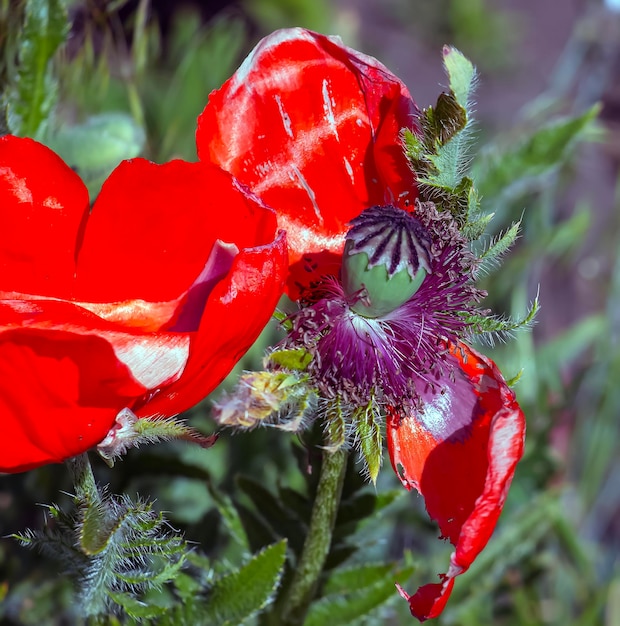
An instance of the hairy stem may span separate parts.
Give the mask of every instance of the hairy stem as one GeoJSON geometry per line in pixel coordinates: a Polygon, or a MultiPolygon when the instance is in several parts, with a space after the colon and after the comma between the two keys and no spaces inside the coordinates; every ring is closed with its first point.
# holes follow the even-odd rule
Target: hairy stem
{"type": "Polygon", "coordinates": [[[80,455],[69,459],[65,462],[71,473],[74,486],[77,503],[86,506],[100,505],[102,500],[101,495],[96,483],[87,453],[84,453],[80,455]]]}
{"type": "Polygon", "coordinates": [[[310,604],[315,594],[318,582],[331,546],[332,536],[340,501],[347,461],[347,452],[341,448],[336,450],[324,450],[319,480],[308,532],[301,557],[298,563],[283,606],[282,626],[297,626],[303,623],[310,604]]]}

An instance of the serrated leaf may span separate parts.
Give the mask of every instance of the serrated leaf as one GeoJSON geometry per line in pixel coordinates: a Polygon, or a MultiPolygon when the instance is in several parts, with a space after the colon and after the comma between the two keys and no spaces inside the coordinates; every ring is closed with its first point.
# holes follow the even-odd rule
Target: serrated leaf
{"type": "Polygon", "coordinates": [[[519,139],[502,148],[496,148],[485,153],[476,165],[478,188],[483,196],[492,197],[504,194],[508,195],[525,190],[533,181],[550,172],[566,159],[571,147],[578,141],[582,140],[592,131],[595,119],[600,111],[600,105],[594,105],[581,116],[556,120],[540,128],[537,128],[526,136],[521,132],[519,139]]]}
{"type": "MultiPolygon", "coordinates": [[[[365,587],[347,594],[336,593],[328,596],[313,604],[310,609],[303,626],[324,626],[328,624],[332,626],[344,626],[360,618],[367,616],[390,600],[398,597],[393,580],[389,578],[372,586],[365,587]]],[[[408,578],[412,572],[412,568],[408,568],[397,573],[400,578],[408,578]]]]}
{"type": "Polygon", "coordinates": [[[513,223],[506,231],[493,238],[487,248],[479,257],[480,261],[482,262],[481,271],[488,271],[489,268],[499,263],[504,255],[508,252],[518,237],[521,226],[521,221],[513,223]]]}
{"type": "Polygon", "coordinates": [[[204,623],[216,626],[222,626],[226,625],[235,626],[264,608],[271,599],[279,584],[286,555],[286,539],[266,548],[257,554],[244,566],[216,580],[210,590],[204,609],[204,623]]]}
{"type": "Polygon", "coordinates": [[[159,606],[154,604],[150,601],[148,603],[138,600],[134,597],[126,593],[112,591],[107,593],[115,603],[122,607],[129,617],[136,619],[152,619],[162,615],[167,611],[166,607],[159,606]]]}
{"type": "Polygon", "coordinates": [[[50,61],[57,49],[64,40],[68,31],[67,15],[64,2],[60,0],[27,0],[24,12],[24,22],[18,43],[18,60],[17,71],[7,97],[8,117],[9,128],[13,134],[41,139],[45,131],[46,124],[56,99],[57,85],[50,66],[50,61]]]}
{"type": "Polygon", "coordinates": [[[511,335],[516,330],[527,328],[532,324],[540,308],[540,303],[538,295],[531,304],[529,309],[525,315],[520,318],[508,318],[492,316],[476,315],[464,314],[464,319],[469,328],[469,331],[476,334],[487,334],[487,339],[492,345],[496,336],[501,339],[511,335]]]}

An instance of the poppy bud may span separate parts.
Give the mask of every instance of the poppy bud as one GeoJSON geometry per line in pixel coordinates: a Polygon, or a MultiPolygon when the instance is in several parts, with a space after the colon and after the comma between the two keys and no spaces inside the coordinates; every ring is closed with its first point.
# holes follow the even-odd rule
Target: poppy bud
{"type": "Polygon", "coordinates": [[[350,309],[360,315],[371,318],[379,317],[391,312],[406,302],[414,295],[430,271],[430,236],[420,222],[410,213],[390,205],[373,207],[366,210],[351,222],[352,227],[347,234],[341,275],[343,288],[347,295],[355,300],[350,309]]]}

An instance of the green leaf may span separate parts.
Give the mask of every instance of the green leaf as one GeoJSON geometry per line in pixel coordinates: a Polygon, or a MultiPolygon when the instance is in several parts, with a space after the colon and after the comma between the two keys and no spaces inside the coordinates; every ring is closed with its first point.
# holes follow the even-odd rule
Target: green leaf
{"type": "Polygon", "coordinates": [[[343,568],[337,570],[331,573],[323,588],[323,592],[326,596],[338,593],[347,593],[382,582],[386,577],[392,573],[394,569],[394,565],[389,563],[380,563],[376,564],[366,564],[343,568]]]}
{"type": "Polygon", "coordinates": [[[231,498],[217,489],[216,489],[211,480],[207,480],[207,487],[212,498],[224,522],[234,541],[246,551],[249,551],[249,541],[242,522],[240,515],[231,498]]]}
{"type": "Polygon", "coordinates": [[[576,142],[582,140],[591,135],[594,128],[594,122],[600,111],[600,105],[595,105],[579,116],[557,120],[533,131],[526,135],[521,131],[519,139],[502,148],[496,148],[485,153],[476,165],[478,187],[482,196],[491,197],[502,195],[515,195],[527,189],[533,181],[549,173],[565,160],[570,150],[576,142]]]}
{"type": "Polygon", "coordinates": [[[253,503],[260,516],[267,522],[278,538],[287,536],[291,549],[296,553],[301,552],[305,536],[306,525],[293,510],[287,508],[284,503],[262,484],[258,481],[246,476],[239,476],[236,483],[253,503]]]}
{"type": "Polygon", "coordinates": [[[492,346],[496,337],[503,340],[511,336],[514,331],[530,327],[534,321],[537,314],[540,308],[540,303],[538,295],[531,304],[529,309],[523,317],[519,318],[507,318],[496,316],[475,315],[467,314],[463,316],[470,332],[477,334],[487,334],[486,338],[492,346]]]}
{"type": "Polygon", "coordinates": [[[139,600],[130,594],[110,591],[108,596],[117,604],[122,607],[129,617],[136,619],[151,619],[162,615],[167,611],[167,607],[158,606],[150,601],[148,603],[139,600]]]}
{"type": "Polygon", "coordinates": [[[444,46],[443,51],[443,61],[446,72],[449,78],[449,84],[457,102],[467,111],[470,101],[471,95],[476,83],[476,70],[472,63],[459,51],[455,48],[450,46],[444,46]]]}
{"type": "MultiPolygon", "coordinates": [[[[325,597],[312,605],[303,626],[343,626],[349,624],[355,620],[367,616],[387,602],[398,597],[394,583],[396,576],[402,579],[407,578],[412,574],[413,568],[408,568],[395,573],[393,578],[386,573],[380,572],[384,580],[374,584],[355,589],[349,593],[336,592],[325,597]]],[[[365,577],[371,578],[370,572],[366,572],[365,577]]],[[[349,572],[350,577],[355,577],[354,572],[349,572]]],[[[359,576],[364,576],[364,572],[359,572],[359,576]]],[[[377,570],[374,574],[378,575],[381,570],[377,570]]]]}
{"type": "Polygon", "coordinates": [[[286,539],[266,548],[257,554],[244,566],[216,580],[210,590],[204,609],[204,623],[216,626],[228,625],[232,626],[240,624],[246,619],[263,609],[271,599],[279,584],[286,555],[286,539]]]}
{"type": "Polygon", "coordinates": [[[8,122],[10,130],[13,134],[41,139],[44,135],[49,117],[56,100],[57,82],[52,72],[50,61],[57,49],[64,40],[68,31],[68,25],[65,4],[62,0],[27,0],[25,8],[25,17],[18,44],[18,58],[17,71],[13,77],[7,94],[8,122]]]}
{"type": "Polygon", "coordinates": [[[487,248],[479,257],[481,262],[480,271],[488,271],[490,267],[497,266],[503,257],[510,249],[516,240],[520,231],[521,221],[513,223],[509,229],[493,238],[487,248]]]}

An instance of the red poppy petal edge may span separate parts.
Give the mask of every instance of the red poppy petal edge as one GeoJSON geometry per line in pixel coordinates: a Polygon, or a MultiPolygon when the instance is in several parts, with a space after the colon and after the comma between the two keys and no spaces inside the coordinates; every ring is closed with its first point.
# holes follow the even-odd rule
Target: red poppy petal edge
{"type": "Polygon", "coordinates": [[[45,146],[31,139],[5,135],[0,138],[0,222],[2,226],[2,237],[0,241],[0,272],[2,276],[2,289],[64,298],[69,295],[75,270],[75,250],[78,233],[89,209],[88,191],[78,175],[57,155],[45,146]]]}
{"type": "Polygon", "coordinates": [[[513,393],[492,361],[462,343],[451,350],[463,376],[456,376],[456,382],[446,387],[446,395],[462,404],[466,389],[470,400],[467,404],[472,407],[470,423],[446,439],[434,437],[420,417],[390,414],[387,431],[389,452],[393,467],[405,487],[417,489],[424,496],[429,516],[438,522],[442,535],[448,538],[455,547],[447,574],[441,575],[442,582],[423,586],[412,596],[400,589],[401,594],[409,601],[411,613],[421,621],[436,617],[441,613],[452,590],[454,577],[465,572],[489,540],[502,509],[516,466],[522,455],[525,435],[525,419],[513,393]]]}

